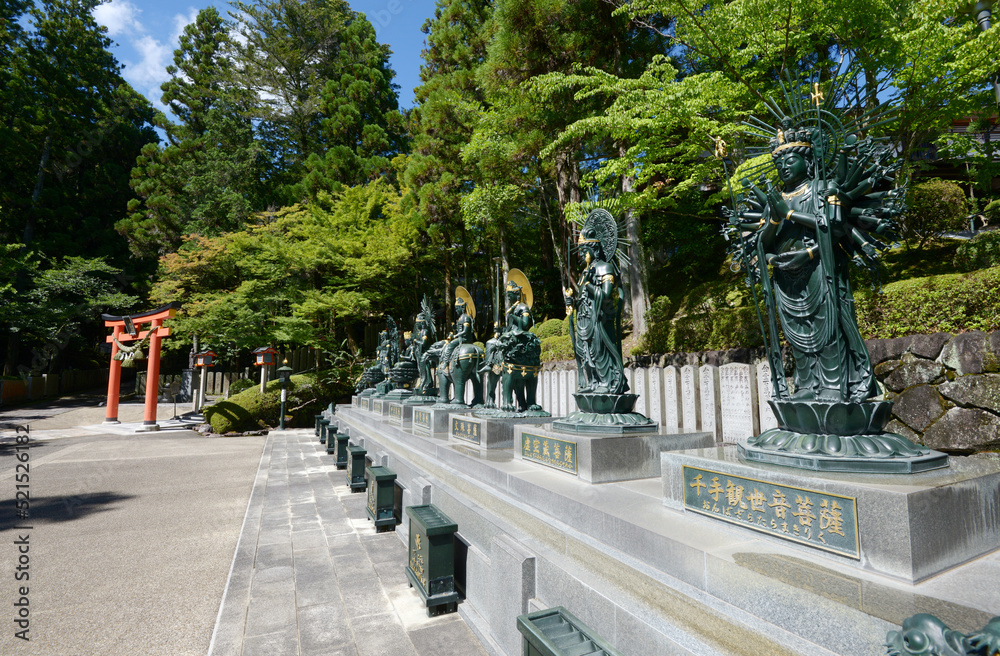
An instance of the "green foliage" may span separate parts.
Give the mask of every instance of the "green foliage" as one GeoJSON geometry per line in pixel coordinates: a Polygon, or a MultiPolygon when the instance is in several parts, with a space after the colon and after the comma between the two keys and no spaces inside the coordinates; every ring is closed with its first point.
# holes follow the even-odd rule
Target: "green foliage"
{"type": "Polygon", "coordinates": [[[902,219],[902,228],[906,237],[916,239],[918,248],[942,232],[960,230],[964,227],[968,209],[966,198],[963,189],[953,182],[935,178],[915,185],[908,195],[906,212],[902,219]]]}
{"type": "Polygon", "coordinates": [[[988,203],[983,210],[983,213],[989,225],[995,226],[1000,225],[1000,199],[996,199],[988,203]]]}
{"type": "MultiPolygon", "coordinates": [[[[179,333],[200,335],[202,340],[250,348],[265,343],[299,343],[329,350],[354,322],[367,318],[372,310],[394,312],[404,300],[398,292],[407,280],[417,231],[399,211],[399,195],[386,181],[378,180],[368,185],[349,188],[333,197],[324,196],[308,206],[296,205],[258,216],[259,223],[215,238],[193,237],[178,252],[162,257],[160,271],[152,293],[153,300],[163,303],[178,299],[186,304],[181,315],[172,320],[179,333]]],[[[174,340],[175,348],[182,348],[182,340],[174,340]]]]}
{"type": "Polygon", "coordinates": [[[571,360],[575,357],[570,335],[559,335],[549,337],[541,340],[541,362],[571,360]]]}
{"type": "Polygon", "coordinates": [[[677,302],[662,296],[655,299],[647,315],[649,329],[633,354],[689,352],[759,346],[763,345],[758,318],[748,291],[734,288],[731,284],[714,282],[700,285],[677,302]]]}
{"type": "Polygon", "coordinates": [[[238,394],[257,385],[253,380],[246,378],[241,378],[232,382],[229,387],[229,392],[230,396],[238,394]]]}
{"type": "MultiPolygon", "coordinates": [[[[220,434],[251,431],[279,425],[281,381],[275,380],[266,383],[264,395],[260,393],[259,385],[253,385],[241,392],[204,408],[205,419],[211,426],[214,433],[220,434]]],[[[326,407],[335,397],[336,391],[320,382],[325,377],[315,374],[291,375],[286,403],[286,415],[291,415],[291,420],[285,423],[285,427],[304,427],[313,425],[314,416],[326,407]]]]}
{"type": "Polygon", "coordinates": [[[563,335],[563,326],[564,320],[556,319],[550,319],[532,327],[531,331],[538,336],[541,341],[551,337],[563,335]]]}
{"type": "Polygon", "coordinates": [[[1000,231],[994,230],[979,234],[958,246],[953,260],[955,268],[962,272],[969,272],[978,269],[993,267],[1000,265],[1000,231]]]}
{"type": "Polygon", "coordinates": [[[879,294],[863,290],[855,294],[859,328],[865,338],[886,338],[906,335],[939,332],[960,332],[973,330],[994,331],[1000,329],[1000,266],[967,273],[948,274],[909,279],[887,284],[879,294]]]}

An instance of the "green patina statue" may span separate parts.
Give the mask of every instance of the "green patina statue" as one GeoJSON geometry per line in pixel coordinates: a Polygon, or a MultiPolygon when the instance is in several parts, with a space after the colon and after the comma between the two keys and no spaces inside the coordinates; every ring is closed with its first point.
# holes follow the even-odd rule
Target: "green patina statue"
{"type": "Polygon", "coordinates": [[[891,147],[870,136],[858,137],[885,116],[869,114],[843,123],[836,103],[844,80],[837,79],[826,101],[817,83],[811,96],[813,104],[786,90],[787,114],[774,102],[768,105],[778,124],[770,127],[761,120],[751,124],[751,134],[767,140],[771,160],[766,166],[777,172],[777,187],[764,174],[752,183],[748,177],[742,180],[743,192],[735,198],[726,235],[732,242],[733,261],[748,269],[748,284],[761,283],[767,315],[759,317],[773,372],[783,371],[777,334],[779,325],[789,344],[796,366],[791,390],[782,375],[774,375],[771,405],[780,424],[738,446],[745,459],[806,468],[839,471],[911,472],[947,466],[947,457],[918,446],[903,437],[883,431],[891,415],[892,402],[873,399],[879,392],[872,364],[857,325],[849,273],[851,261],[877,274],[879,252],[888,246],[878,237],[895,233],[894,219],[903,209],[901,191],[893,187],[891,174],[899,167],[891,147]]]}
{"type": "Polygon", "coordinates": [[[917,614],[904,620],[900,631],[888,631],[886,640],[887,656],[1000,656],[1000,617],[993,617],[982,630],[966,634],[950,629],[938,618],[929,614],[917,614]]]}
{"type": "Polygon", "coordinates": [[[425,293],[421,303],[421,310],[415,319],[410,339],[410,356],[417,368],[418,378],[414,388],[414,394],[405,401],[410,404],[434,403],[437,399],[438,389],[435,383],[435,372],[438,362],[439,353],[432,352],[432,348],[437,342],[437,335],[432,307],[429,299],[425,293]]]}
{"type": "Polygon", "coordinates": [[[564,291],[578,373],[577,391],[574,395],[579,410],[552,424],[555,429],[570,432],[643,432],[656,430],[656,423],[633,410],[638,395],[628,393],[629,387],[624,372],[622,356],[622,321],[623,303],[620,285],[620,275],[616,259],[618,252],[618,226],[612,215],[605,209],[595,209],[588,214],[582,224],[578,240],[578,253],[585,267],[574,287],[564,291]]]}
{"type": "Polygon", "coordinates": [[[459,406],[467,407],[464,402],[465,387],[466,383],[472,382],[473,394],[472,406],[482,405],[483,399],[478,370],[485,357],[483,349],[475,344],[474,322],[476,311],[471,295],[464,287],[460,286],[456,289],[455,311],[458,316],[455,322],[452,337],[444,343],[439,343],[432,349],[439,358],[437,373],[439,390],[437,407],[459,406]]]}
{"type": "Polygon", "coordinates": [[[477,412],[477,416],[493,416],[502,418],[551,416],[537,404],[536,398],[538,381],[541,368],[540,356],[541,352],[540,339],[529,330],[535,324],[532,313],[533,295],[530,283],[525,275],[519,269],[511,269],[508,274],[505,289],[506,308],[504,325],[487,344],[485,365],[479,371],[485,376],[486,388],[489,395],[483,409],[477,412]],[[493,398],[498,380],[501,384],[501,407],[496,408],[493,398]]]}
{"type": "Polygon", "coordinates": [[[376,362],[364,370],[355,387],[355,392],[362,396],[370,396],[376,394],[384,395],[391,387],[391,382],[386,381],[389,373],[398,360],[400,355],[399,334],[395,321],[388,315],[386,316],[387,328],[379,333],[379,343],[376,349],[376,362]]]}

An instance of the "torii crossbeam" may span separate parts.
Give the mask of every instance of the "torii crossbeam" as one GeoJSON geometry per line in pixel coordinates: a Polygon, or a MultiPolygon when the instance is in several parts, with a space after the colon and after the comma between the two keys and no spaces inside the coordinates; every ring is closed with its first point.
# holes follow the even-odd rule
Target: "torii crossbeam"
{"type": "Polygon", "coordinates": [[[106,327],[111,327],[114,332],[105,341],[112,344],[105,424],[118,424],[119,393],[122,362],[114,358],[119,352],[118,343],[137,342],[150,338],[145,396],[144,421],[140,431],[155,431],[160,429],[156,419],[159,384],[159,374],[161,339],[170,336],[171,329],[162,325],[164,320],[176,315],[181,306],[181,302],[173,302],[157,309],[134,315],[123,316],[101,315],[106,327]],[[145,330],[140,329],[143,324],[149,324],[145,330]]]}

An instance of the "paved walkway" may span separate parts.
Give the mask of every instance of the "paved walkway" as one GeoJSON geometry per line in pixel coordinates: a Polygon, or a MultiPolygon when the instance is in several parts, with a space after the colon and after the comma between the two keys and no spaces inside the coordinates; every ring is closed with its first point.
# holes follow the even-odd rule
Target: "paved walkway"
{"type": "Polygon", "coordinates": [[[30,424],[30,580],[0,582],[0,602],[13,599],[22,585],[29,586],[31,642],[16,639],[11,620],[0,631],[0,654],[33,654],[59,656],[202,656],[395,655],[486,654],[458,613],[429,619],[417,593],[408,587],[405,575],[406,549],[396,532],[377,534],[365,515],[365,494],[351,494],[345,479],[310,430],[274,431],[268,437],[206,438],[188,429],[199,417],[171,420],[173,405],[159,406],[161,432],[140,433],[142,404],[122,405],[120,426],[103,426],[104,409],[85,397],[78,400],[0,411],[0,488],[0,572],[14,573],[19,553],[13,543],[19,532],[14,501],[17,467],[14,425],[30,424]]]}
{"type": "Polygon", "coordinates": [[[310,429],[271,432],[255,484],[211,648],[210,656],[271,656],[281,654],[343,656],[421,656],[442,655],[483,656],[487,654],[458,613],[429,618],[418,594],[408,586],[405,574],[406,548],[395,532],[376,533],[365,511],[366,494],[350,493],[344,471],[338,471],[310,429]]]}
{"type": "Polygon", "coordinates": [[[193,431],[177,430],[129,435],[98,434],[30,441],[27,463],[18,463],[16,447],[8,438],[0,441],[0,598],[7,611],[0,628],[0,655],[98,656],[204,655],[207,651],[266,438],[226,439],[205,438],[193,431]],[[13,602],[26,596],[30,613],[29,643],[14,636],[13,602]],[[17,484],[29,485],[30,511],[24,519],[17,518],[14,501],[17,484]],[[15,580],[16,567],[24,565],[28,579],[15,580]],[[27,464],[27,483],[17,470],[17,464],[27,464]],[[27,541],[23,554],[17,540],[27,541]]]}

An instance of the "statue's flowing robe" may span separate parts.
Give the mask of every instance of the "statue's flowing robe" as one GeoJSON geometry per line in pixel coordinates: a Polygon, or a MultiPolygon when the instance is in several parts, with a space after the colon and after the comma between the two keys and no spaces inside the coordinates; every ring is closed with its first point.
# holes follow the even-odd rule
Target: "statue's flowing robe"
{"type": "MultiPolygon", "coordinates": [[[[879,393],[870,358],[857,326],[846,253],[836,243],[843,236],[839,206],[826,207],[815,190],[817,182],[809,182],[807,191],[799,196],[786,195],[789,207],[796,212],[816,217],[820,224],[826,222],[829,227],[814,229],[791,221],[783,221],[766,252],[773,254],[771,277],[775,309],[795,360],[795,398],[834,401],[861,401],[879,393]],[[811,247],[813,256],[802,265],[791,264],[791,257],[811,247]]],[[[770,211],[764,218],[771,219],[770,211]]]]}
{"type": "Polygon", "coordinates": [[[628,383],[624,376],[623,364],[617,338],[617,309],[613,298],[606,298],[603,282],[604,275],[613,275],[614,269],[611,264],[595,260],[584,273],[584,284],[579,285],[579,293],[574,320],[575,328],[575,352],[582,365],[581,372],[586,380],[582,381],[591,391],[598,386],[605,387],[608,394],[622,394],[628,391],[628,383]]]}

